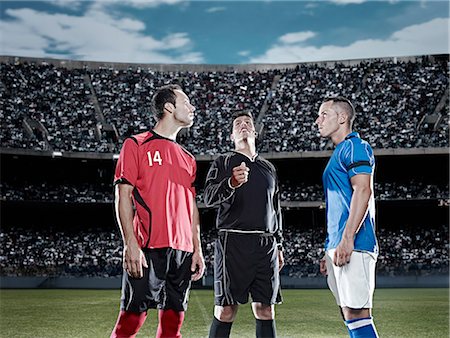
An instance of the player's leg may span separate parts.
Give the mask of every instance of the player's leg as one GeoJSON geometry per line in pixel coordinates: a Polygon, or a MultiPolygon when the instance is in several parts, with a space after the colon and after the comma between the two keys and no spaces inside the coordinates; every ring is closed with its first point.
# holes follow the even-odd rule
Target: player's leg
{"type": "Polygon", "coordinates": [[[120,311],[119,316],[116,323],[114,328],[109,338],[131,338],[135,337],[142,325],[144,324],[147,314],[146,312],[136,313],[134,312],[120,311]]]}
{"type": "Polygon", "coordinates": [[[238,305],[234,305],[222,306],[215,305],[214,312],[214,316],[221,321],[230,323],[234,321],[237,313],[238,311],[238,305]]]}
{"type": "Polygon", "coordinates": [[[210,328],[209,337],[212,338],[225,338],[229,337],[232,325],[235,319],[236,315],[238,311],[238,305],[233,305],[223,306],[215,305],[214,312],[214,317],[210,328]]]}
{"type": "MultiPolygon", "coordinates": [[[[128,275],[127,271],[123,271],[121,305],[121,310],[111,336],[115,338],[134,337],[145,322],[148,308],[156,308],[156,303],[151,301],[151,292],[148,287],[149,283],[149,279],[152,274],[148,272],[153,268],[150,264],[149,268],[143,268],[144,277],[140,278],[134,278],[128,275]]],[[[150,262],[150,256],[145,251],[147,262],[150,262]]]]}
{"type": "Polygon", "coordinates": [[[340,313],[348,331],[350,338],[351,336],[351,332],[347,324],[341,307],[341,303],[337,286],[337,280],[335,274],[335,268],[337,271],[337,267],[333,264],[332,258],[333,259],[335,249],[331,249],[326,252],[325,256],[325,260],[327,271],[327,283],[330,290],[335,298],[337,304],[339,308],[340,313]]]}
{"type": "Polygon", "coordinates": [[[181,328],[184,320],[185,312],[183,311],[177,311],[170,309],[166,309],[164,310],[159,310],[158,315],[159,321],[156,336],[158,338],[181,338],[181,328]]]}
{"type": "Polygon", "coordinates": [[[210,328],[209,337],[229,337],[232,325],[238,310],[238,304],[243,304],[248,302],[248,297],[249,287],[253,277],[255,269],[247,261],[247,257],[251,256],[251,252],[253,248],[252,242],[255,236],[243,234],[239,234],[221,233],[215,243],[214,274],[214,284],[215,302],[214,317],[210,328]]]}
{"type": "Polygon", "coordinates": [[[187,308],[188,301],[191,284],[191,273],[192,253],[174,249],[168,247],[166,258],[166,283],[161,291],[165,296],[161,298],[158,308],[160,309],[158,315],[159,321],[156,338],[181,338],[181,329],[187,308]]]}
{"type": "Polygon", "coordinates": [[[256,337],[276,337],[275,309],[274,304],[281,303],[280,281],[279,270],[278,251],[275,240],[272,236],[260,236],[258,240],[259,244],[257,255],[254,256],[254,263],[257,267],[257,272],[250,290],[252,298],[252,308],[256,322],[256,337]]]}
{"type": "Polygon", "coordinates": [[[273,304],[269,305],[270,304],[263,304],[259,302],[252,302],[252,308],[256,321],[256,337],[276,337],[275,311],[275,308],[273,304]]]}
{"type": "Polygon", "coordinates": [[[337,285],[342,309],[342,313],[345,319],[345,323],[349,331],[350,337],[358,338],[363,337],[378,337],[371,313],[372,303],[375,284],[375,274],[376,256],[372,254],[364,252],[353,252],[351,256],[350,263],[341,268],[337,281],[337,285]]]}
{"type": "Polygon", "coordinates": [[[345,306],[342,310],[345,318],[346,318],[345,322],[352,338],[379,337],[375,327],[371,313],[370,309],[352,309],[345,306]]]}

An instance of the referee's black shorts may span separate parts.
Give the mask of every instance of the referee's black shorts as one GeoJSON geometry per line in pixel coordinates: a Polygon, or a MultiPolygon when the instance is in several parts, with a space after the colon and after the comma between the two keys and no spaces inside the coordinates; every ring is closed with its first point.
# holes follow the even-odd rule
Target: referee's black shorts
{"type": "Polygon", "coordinates": [[[121,310],[133,312],[144,312],[150,309],[171,309],[178,312],[182,311],[186,311],[191,283],[191,273],[192,253],[170,248],[159,248],[157,249],[143,249],[148,264],[148,268],[143,268],[144,278],[133,278],[124,270],[122,284],[121,310]]]}
{"type": "Polygon", "coordinates": [[[241,304],[247,303],[249,294],[252,296],[252,302],[259,302],[265,304],[274,304],[281,303],[282,300],[280,288],[279,265],[277,244],[275,238],[269,234],[225,232],[219,232],[219,236],[215,243],[214,280],[215,304],[221,306],[241,304]]]}

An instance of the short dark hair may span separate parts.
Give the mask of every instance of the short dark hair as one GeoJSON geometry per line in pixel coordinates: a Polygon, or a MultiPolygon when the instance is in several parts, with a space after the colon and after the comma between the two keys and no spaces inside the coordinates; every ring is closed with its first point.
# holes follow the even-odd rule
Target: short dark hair
{"type": "Polygon", "coordinates": [[[170,103],[176,106],[176,95],[175,90],[183,90],[180,86],[176,84],[170,84],[161,87],[157,90],[152,99],[152,104],[151,102],[152,110],[155,119],[158,121],[162,119],[164,115],[164,106],[166,103],[170,103]]]}
{"type": "Polygon", "coordinates": [[[337,96],[335,97],[328,97],[323,100],[322,104],[328,102],[333,102],[333,105],[336,105],[349,116],[350,128],[353,124],[354,120],[356,116],[356,112],[354,107],[350,100],[343,96],[337,96]]]}
{"type": "Polygon", "coordinates": [[[241,116],[246,116],[250,117],[254,122],[254,119],[252,113],[248,111],[234,111],[232,115],[231,125],[231,129],[233,129],[233,126],[234,120],[241,116]]]}

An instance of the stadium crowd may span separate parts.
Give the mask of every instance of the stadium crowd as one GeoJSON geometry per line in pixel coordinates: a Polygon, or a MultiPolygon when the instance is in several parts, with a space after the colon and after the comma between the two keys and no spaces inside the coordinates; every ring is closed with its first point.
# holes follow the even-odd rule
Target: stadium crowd
{"type": "Polygon", "coordinates": [[[297,71],[287,73],[281,79],[271,98],[271,106],[264,118],[265,134],[263,141],[262,152],[271,151],[296,151],[323,150],[330,147],[328,142],[320,139],[314,125],[320,101],[325,97],[340,95],[348,97],[356,106],[356,112],[364,117],[356,119],[355,128],[374,148],[402,148],[438,146],[448,146],[448,101],[442,122],[442,128],[434,133],[427,128],[417,129],[423,116],[433,112],[448,85],[448,78],[445,68],[436,64],[382,61],[380,62],[362,62],[357,65],[349,66],[337,63],[334,68],[306,65],[299,65],[297,71]]]}
{"type": "Polygon", "coordinates": [[[279,69],[263,71],[206,71],[202,72],[184,71],[162,72],[136,67],[125,69],[99,68],[66,69],[47,64],[33,64],[22,62],[13,64],[1,63],[2,79],[0,90],[2,140],[1,147],[73,151],[118,152],[125,137],[148,129],[152,124],[149,113],[149,102],[156,87],[173,82],[180,83],[197,108],[196,123],[178,140],[196,155],[217,154],[230,149],[229,132],[229,116],[233,110],[251,110],[261,123],[260,152],[327,150],[328,144],[319,139],[314,123],[319,102],[326,96],[339,94],[346,95],[357,104],[357,111],[365,117],[359,119],[355,128],[376,148],[448,147],[448,99],[445,104],[438,128],[419,124],[425,115],[434,113],[448,86],[448,78],[446,65],[424,57],[417,62],[384,60],[363,61],[351,66],[336,62],[333,67],[314,64],[301,64],[293,69],[279,69]],[[117,139],[111,143],[102,132],[101,125],[114,125],[118,131],[117,139]]]}
{"type": "Polygon", "coordinates": [[[95,184],[83,183],[76,184],[68,182],[64,184],[47,183],[35,184],[28,183],[24,181],[19,184],[10,184],[7,182],[0,182],[0,199],[10,201],[41,201],[67,203],[112,203],[113,199],[113,189],[111,185],[99,183],[95,184]]]}
{"type": "MultiPolygon", "coordinates": [[[[375,182],[375,199],[378,200],[409,199],[449,199],[449,185],[425,184],[427,183],[416,181],[412,181],[407,184],[395,182],[375,182]]],[[[323,189],[321,184],[309,185],[302,183],[293,183],[286,181],[281,186],[281,201],[324,201],[323,189]]]]}
{"type": "Polygon", "coordinates": [[[2,131],[2,147],[24,148],[28,149],[47,150],[49,143],[54,150],[81,151],[101,151],[101,146],[95,136],[96,124],[95,108],[90,99],[90,92],[84,78],[85,72],[81,69],[75,69],[57,68],[47,63],[35,64],[22,63],[18,64],[9,64],[1,63],[1,70],[0,107],[1,105],[0,116],[2,131]],[[24,124],[30,127],[34,132],[27,136],[27,129],[24,124]]]}
{"type": "Polygon", "coordinates": [[[211,153],[216,154],[230,147],[227,137],[227,123],[232,111],[244,109],[250,109],[255,112],[259,112],[272,81],[274,72],[238,72],[234,71],[216,72],[156,72],[139,68],[135,69],[120,70],[102,68],[90,71],[91,80],[106,120],[116,125],[121,138],[136,133],[146,131],[153,123],[149,115],[149,109],[151,96],[155,89],[176,79],[182,86],[196,108],[197,114],[196,122],[186,133],[181,135],[180,141],[197,154],[211,153]]]}
{"type": "Polygon", "coordinates": [[[18,228],[7,232],[2,231],[0,235],[1,251],[0,256],[1,276],[8,276],[116,276],[122,273],[121,249],[121,235],[117,232],[85,231],[77,234],[51,230],[27,231],[18,228]]]}
{"type": "MultiPolygon", "coordinates": [[[[7,182],[0,182],[0,199],[10,201],[41,201],[75,203],[113,203],[113,189],[111,185],[99,183],[93,184],[86,183],[82,184],[76,184],[68,182],[65,184],[52,184],[48,183],[36,184],[31,184],[24,181],[19,184],[10,184],[7,182]]],[[[389,182],[375,183],[375,196],[377,200],[410,199],[449,199],[449,185],[426,184],[422,182],[413,181],[408,184],[403,183],[389,182]]],[[[318,184],[310,185],[286,181],[281,184],[281,201],[324,201],[322,185],[318,184]]],[[[203,190],[199,188],[197,196],[197,203],[203,203],[203,190]]]]}
{"type": "MultiPolygon", "coordinates": [[[[106,277],[122,275],[122,241],[118,231],[109,232],[90,229],[76,233],[50,229],[26,230],[17,228],[9,230],[3,229],[0,233],[0,276],[99,276],[106,277]]],[[[449,232],[448,225],[430,227],[426,226],[416,227],[406,227],[399,229],[380,228],[378,234],[380,253],[378,257],[377,274],[390,276],[407,275],[448,274],[449,270],[449,232]]],[[[284,275],[301,278],[319,276],[319,261],[323,254],[323,245],[325,238],[325,229],[303,229],[298,226],[289,226],[284,229],[286,266],[281,270],[284,275]]],[[[207,267],[207,274],[212,275],[215,229],[203,232],[202,237],[204,254],[207,267]]]]}
{"type": "Polygon", "coordinates": [[[396,275],[399,270],[403,270],[409,274],[418,275],[430,274],[436,271],[439,271],[448,274],[449,270],[449,236],[448,227],[434,228],[422,227],[420,228],[413,228],[396,230],[393,234],[385,228],[380,229],[378,237],[379,238],[380,252],[377,269],[378,273],[392,276],[396,275]]]}
{"type": "MultiPolygon", "coordinates": [[[[117,69],[104,67],[72,69],[62,68],[46,63],[1,63],[0,104],[1,147],[41,150],[55,150],[81,152],[118,152],[122,142],[127,136],[147,130],[153,123],[148,109],[154,89],[164,84],[176,82],[182,86],[196,107],[197,116],[195,124],[178,141],[195,155],[216,154],[230,150],[232,144],[229,139],[231,111],[251,110],[258,122],[258,149],[261,153],[270,152],[316,151],[330,148],[330,144],[320,139],[314,126],[319,102],[326,96],[344,94],[357,104],[356,110],[364,118],[358,118],[355,129],[376,148],[448,147],[449,117],[449,100],[442,101],[449,86],[447,64],[423,57],[416,62],[385,60],[364,61],[350,66],[337,62],[333,65],[301,64],[294,69],[279,69],[263,71],[161,71],[136,67],[117,69]],[[435,113],[440,116],[436,126],[421,122],[425,115],[435,113]],[[101,128],[112,124],[117,131],[117,138],[109,139],[101,128]]],[[[121,253],[122,241],[118,231],[85,230],[78,233],[47,229],[0,229],[0,276],[119,276],[122,272],[121,253]]],[[[389,275],[448,274],[449,226],[433,227],[422,226],[397,229],[379,228],[380,253],[378,263],[378,274],[389,275]]],[[[8,201],[45,201],[77,203],[112,203],[112,187],[108,184],[95,183],[75,184],[69,181],[63,184],[2,181],[0,185],[0,199],[8,201]]],[[[324,229],[303,229],[299,226],[285,228],[286,267],[281,271],[284,275],[301,278],[319,276],[318,263],[323,254],[324,229]]],[[[376,182],[376,199],[436,199],[449,200],[448,185],[427,184],[422,182],[376,182]]],[[[281,181],[281,201],[323,201],[322,185],[281,181]]],[[[202,233],[208,275],[212,274],[215,229],[202,233]]],[[[203,201],[201,189],[197,197],[199,202],[203,201]]]]}

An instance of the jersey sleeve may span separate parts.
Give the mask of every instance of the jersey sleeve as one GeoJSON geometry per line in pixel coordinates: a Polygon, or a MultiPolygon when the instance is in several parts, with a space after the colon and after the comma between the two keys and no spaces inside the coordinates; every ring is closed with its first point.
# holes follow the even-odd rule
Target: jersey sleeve
{"type": "Polygon", "coordinates": [[[123,183],[128,184],[135,186],[137,180],[138,174],[138,146],[137,141],[132,138],[127,138],[124,142],[119,157],[116,167],[114,179],[114,185],[123,183]]]}
{"type": "Polygon", "coordinates": [[[230,176],[227,172],[225,165],[224,157],[220,156],[213,162],[208,172],[206,180],[204,202],[207,207],[216,206],[220,204],[228,199],[233,195],[235,190],[230,186],[229,181],[230,176]]]}
{"type": "Polygon", "coordinates": [[[278,248],[281,249],[283,248],[283,223],[281,210],[280,195],[279,183],[278,180],[277,175],[275,175],[276,185],[276,187],[273,199],[274,210],[276,214],[276,218],[275,220],[277,224],[276,229],[277,229],[274,235],[276,239],[278,248]]]}
{"type": "Polygon", "coordinates": [[[196,196],[197,180],[197,174],[196,176],[197,170],[197,165],[195,159],[193,162],[193,173],[191,177],[191,185],[190,189],[194,196],[194,197],[196,196]]]}
{"type": "Polygon", "coordinates": [[[361,174],[373,174],[374,167],[375,161],[372,149],[368,143],[364,141],[360,142],[351,142],[350,140],[341,153],[340,160],[343,165],[347,171],[350,178],[356,175],[361,174]]]}

